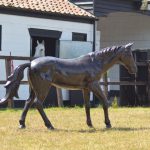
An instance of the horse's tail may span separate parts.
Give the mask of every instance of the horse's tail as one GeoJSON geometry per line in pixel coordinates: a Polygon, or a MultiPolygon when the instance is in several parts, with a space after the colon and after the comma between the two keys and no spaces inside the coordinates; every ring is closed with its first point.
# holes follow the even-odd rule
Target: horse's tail
{"type": "Polygon", "coordinates": [[[8,100],[9,99],[13,98],[14,97],[19,98],[18,94],[18,90],[20,83],[24,76],[24,69],[28,67],[30,68],[30,64],[32,63],[24,63],[26,64],[19,65],[14,71],[14,73],[9,76],[6,83],[4,87],[6,88],[6,94],[4,98],[2,99],[0,99],[0,104],[6,103],[8,100]]]}

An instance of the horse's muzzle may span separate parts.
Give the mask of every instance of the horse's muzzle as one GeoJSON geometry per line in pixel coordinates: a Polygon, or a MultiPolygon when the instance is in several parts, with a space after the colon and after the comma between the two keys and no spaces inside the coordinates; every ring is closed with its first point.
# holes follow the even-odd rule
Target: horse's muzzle
{"type": "Polygon", "coordinates": [[[136,74],[137,72],[137,66],[131,68],[127,71],[131,74],[136,74]]]}

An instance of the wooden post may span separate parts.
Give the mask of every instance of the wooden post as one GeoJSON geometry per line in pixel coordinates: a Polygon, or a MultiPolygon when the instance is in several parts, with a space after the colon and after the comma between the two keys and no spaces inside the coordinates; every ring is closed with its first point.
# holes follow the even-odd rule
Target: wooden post
{"type": "Polygon", "coordinates": [[[56,88],[57,93],[58,105],[59,107],[63,107],[63,101],[62,94],[62,90],[60,88],[56,88]]]}
{"type": "MultiPolygon", "coordinates": [[[[9,78],[7,77],[11,75],[11,55],[10,57],[5,59],[5,63],[6,73],[6,78],[9,78]]],[[[9,99],[8,102],[8,106],[9,108],[13,108],[14,106],[13,99],[9,99]]]]}
{"type": "Polygon", "coordinates": [[[137,71],[134,75],[134,84],[135,82],[134,89],[134,93],[135,91],[134,97],[134,101],[137,102],[138,94],[137,92],[138,88],[137,90],[138,86],[136,84],[137,80],[136,82],[137,78],[138,67],[137,62],[137,54],[135,53],[133,53],[135,64],[136,62],[137,67],[137,71]]]}
{"type": "Polygon", "coordinates": [[[104,78],[104,91],[107,98],[108,98],[108,85],[107,72],[104,74],[103,80],[104,78]]]}

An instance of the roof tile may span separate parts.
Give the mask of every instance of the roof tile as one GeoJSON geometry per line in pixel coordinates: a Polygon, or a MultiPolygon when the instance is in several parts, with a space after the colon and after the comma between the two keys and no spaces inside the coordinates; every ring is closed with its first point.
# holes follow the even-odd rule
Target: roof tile
{"type": "Polygon", "coordinates": [[[67,0],[0,0],[0,7],[7,8],[15,8],[24,10],[28,10],[51,13],[55,13],[65,15],[79,16],[84,17],[91,18],[95,18],[95,16],[81,8],[72,3],[67,0]]]}

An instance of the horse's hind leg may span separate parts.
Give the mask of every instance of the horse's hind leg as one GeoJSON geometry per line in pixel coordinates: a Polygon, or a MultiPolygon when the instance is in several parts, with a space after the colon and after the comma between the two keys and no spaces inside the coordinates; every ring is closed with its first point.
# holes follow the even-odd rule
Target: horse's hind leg
{"type": "Polygon", "coordinates": [[[43,109],[42,102],[42,101],[36,98],[35,101],[35,103],[36,107],[40,114],[44,122],[46,127],[49,129],[54,129],[54,128],[46,115],[43,109]]]}
{"type": "Polygon", "coordinates": [[[92,127],[92,123],[90,115],[90,91],[86,89],[85,89],[81,92],[83,92],[84,101],[85,105],[86,119],[88,119],[86,121],[88,126],[91,127],[92,127]]]}
{"type": "MultiPolygon", "coordinates": [[[[47,78],[43,78],[43,76],[42,74],[42,78],[40,73],[40,75],[35,73],[34,70],[34,69],[30,71],[29,74],[30,78],[30,82],[31,86],[35,93],[36,97],[34,102],[35,104],[35,106],[39,112],[44,122],[46,127],[49,129],[54,129],[54,128],[46,115],[43,109],[43,102],[46,98],[50,89],[51,85],[51,76],[49,73],[49,77],[47,81],[47,78]]],[[[44,77],[48,75],[47,74],[43,74],[45,75],[44,77]]]]}
{"type": "Polygon", "coordinates": [[[33,90],[31,89],[29,98],[27,99],[25,105],[21,116],[19,121],[20,125],[19,128],[25,128],[26,126],[25,125],[25,121],[27,113],[29,109],[33,103],[34,102],[35,94],[33,90]]]}
{"type": "Polygon", "coordinates": [[[101,88],[98,82],[93,82],[95,83],[91,83],[90,87],[93,92],[98,98],[100,100],[101,100],[103,107],[105,119],[106,128],[111,128],[111,124],[109,119],[108,110],[108,101],[106,97],[101,89],[101,88]]]}

